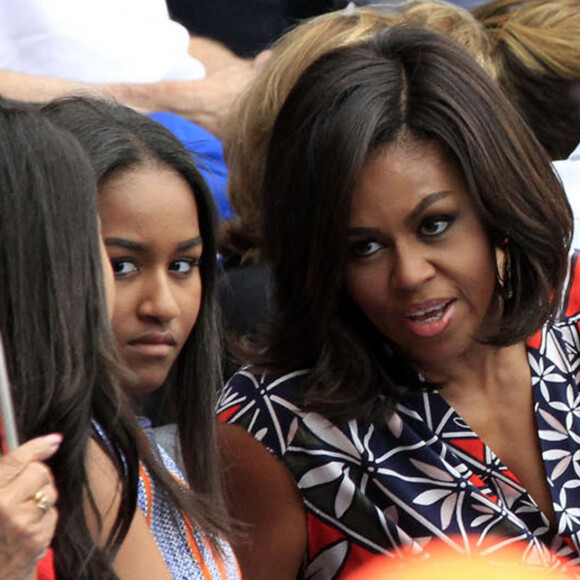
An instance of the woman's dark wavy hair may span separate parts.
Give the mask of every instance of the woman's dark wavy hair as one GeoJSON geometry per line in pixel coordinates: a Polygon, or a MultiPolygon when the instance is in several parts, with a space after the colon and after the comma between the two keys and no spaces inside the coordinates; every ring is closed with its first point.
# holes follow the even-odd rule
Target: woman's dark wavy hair
{"type": "Polygon", "coordinates": [[[57,454],[47,462],[53,473],[61,500],[58,505],[60,515],[53,544],[58,579],[117,579],[111,568],[111,562],[131,523],[136,506],[138,472],[137,425],[116,379],[116,358],[109,348],[112,340],[104,300],[95,196],[96,184],[92,168],[81,147],[70,134],[54,126],[39,114],[14,103],[0,100],[0,328],[3,335],[20,441],[56,431],[65,437],[57,454]],[[98,423],[107,440],[99,442],[118,469],[122,487],[120,511],[104,549],[98,548],[87,527],[85,507],[87,497],[94,507],[85,464],[90,437],[100,438],[93,431],[93,420],[98,423]]]}
{"type": "Polygon", "coordinates": [[[228,527],[222,491],[221,473],[216,438],[215,408],[217,392],[221,385],[221,342],[216,292],[217,253],[216,246],[216,213],[212,195],[186,149],[166,128],[150,118],[124,106],[102,100],[80,97],[71,97],[54,101],[43,108],[44,113],[55,123],[71,132],[83,146],[93,166],[99,187],[125,172],[147,163],[154,163],[175,171],[187,181],[196,200],[203,246],[200,269],[203,291],[199,316],[164,386],[168,393],[172,411],[176,419],[186,473],[195,496],[189,499],[189,513],[209,532],[227,531],[228,527]]]}
{"type": "Polygon", "coordinates": [[[390,356],[392,349],[346,293],[343,284],[343,270],[347,254],[346,240],[353,190],[369,158],[405,137],[435,143],[462,171],[470,195],[492,246],[500,246],[508,235],[511,261],[513,296],[505,300],[500,330],[487,341],[498,346],[517,343],[535,331],[552,315],[565,276],[572,226],[571,209],[543,149],[493,81],[456,43],[435,33],[407,26],[396,26],[361,44],[336,49],[317,59],[297,81],[279,114],[269,144],[265,175],[260,191],[263,211],[264,250],[273,267],[273,312],[268,330],[262,336],[252,362],[267,370],[286,371],[306,366],[312,369],[303,396],[305,406],[337,421],[364,416],[384,421],[400,393],[416,390],[421,385],[401,356],[390,356]]]}

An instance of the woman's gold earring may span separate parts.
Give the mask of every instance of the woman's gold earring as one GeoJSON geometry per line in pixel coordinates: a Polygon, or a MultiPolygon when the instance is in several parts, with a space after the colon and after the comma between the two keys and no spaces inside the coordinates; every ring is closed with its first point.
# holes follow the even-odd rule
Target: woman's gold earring
{"type": "Polygon", "coordinates": [[[505,253],[503,281],[504,296],[507,301],[513,296],[513,292],[511,276],[511,260],[510,253],[508,248],[506,248],[505,253]]]}
{"type": "Polygon", "coordinates": [[[509,248],[509,237],[506,237],[503,242],[502,247],[497,247],[496,250],[497,272],[497,282],[503,296],[504,300],[508,300],[513,296],[513,292],[511,276],[511,258],[509,248]]]}

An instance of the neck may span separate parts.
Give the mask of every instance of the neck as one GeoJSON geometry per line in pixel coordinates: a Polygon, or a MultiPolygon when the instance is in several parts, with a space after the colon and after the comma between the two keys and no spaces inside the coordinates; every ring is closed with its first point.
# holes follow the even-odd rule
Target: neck
{"type": "Polygon", "coordinates": [[[446,363],[419,369],[425,378],[430,382],[442,385],[445,398],[449,400],[470,398],[475,395],[496,398],[496,395],[506,392],[506,388],[522,381],[522,377],[529,378],[529,372],[525,344],[519,343],[515,345],[500,347],[481,344],[459,360],[455,359],[446,363]]]}

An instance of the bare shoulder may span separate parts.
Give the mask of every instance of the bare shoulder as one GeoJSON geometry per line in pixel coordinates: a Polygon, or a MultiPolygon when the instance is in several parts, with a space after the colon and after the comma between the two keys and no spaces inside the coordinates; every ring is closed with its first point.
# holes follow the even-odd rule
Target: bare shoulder
{"type": "Polygon", "coordinates": [[[258,441],[240,427],[231,425],[220,425],[218,429],[218,440],[225,472],[228,501],[232,515],[244,526],[245,536],[234,545],[245,580],[258,580],[274,578],[281,580],[291,580],[297,577],[307,546],[307,535],[306,512],[300,492],[285,466],[258,441]]]}

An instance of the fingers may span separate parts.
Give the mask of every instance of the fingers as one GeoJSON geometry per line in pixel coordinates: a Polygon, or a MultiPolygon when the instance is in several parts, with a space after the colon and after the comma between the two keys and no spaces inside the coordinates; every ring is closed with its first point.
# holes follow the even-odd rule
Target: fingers
{"type": "Polygon", "coordinates": [[[56,452],[62,441],[62,436],[54,434],[32,440],[0,458],[0,571],[0,577],[4,577],[6,570],[11,577],[28,577],[30,573],[14,575],[9,570],[33,571],[35,564],[44,554],[54,535],[58,519],[58,511],[54,506],[59,498],[51,471],[44,462],[56,452]]]}
{"type": "Polygon", "coordinates": [[[36,438],[20,446],[12,452],[0,458],[0,517],[16,508],[34,519],[38,519],[49,506],[53,506],[58,498],[51,471],[43,462],[56,452],[62,440],[62,435],[49,435],[44,437],[36,438]],[[42,494],[37,496],[35,501],[35,494],[42,494]],[[43,511],[40,507],[46,507],[43,511]],[[41,502],[39,497],[44,498],[41,502]]]}
{"type": "Polygon", "coordinates": [[[55,505],[58,499],[58,493],[55,486],[52,484],[48,484],[43,486],[30,497],[31,509],[33,505],[33,516],[35,519],[39,519],[46,515],[55,505]]]}
{"type": "Polygon", "coordinates": [[[33,439],[21,445],[15,450],[1,457],[0,458],[0,487],[7,484],[13,479],[19,476],[31,463],[44,461],[52,456],[58,449],[62,440],[62,436],[58,434],[52,434],[46,436],[33,439]]]}
{"type": "MultiPolygon", "coordinates": [[[[10,521],[2,521],[0,527],[0,569],[4,571],[2,564],[8,564],[8,569],[12,567],[32,570],[37,562],[44,556],[54,536],[58,519],[58,511],[53,507],[40,520],[32,521],[17,515],[13,516],[10,521]]],[[[28,573],[14,577],[29,577],[28,573]]],[[[1,578],[5,576],[0,573],[1,578]]]]}

